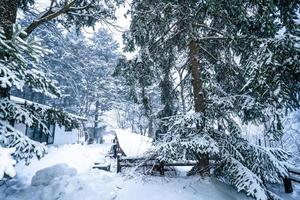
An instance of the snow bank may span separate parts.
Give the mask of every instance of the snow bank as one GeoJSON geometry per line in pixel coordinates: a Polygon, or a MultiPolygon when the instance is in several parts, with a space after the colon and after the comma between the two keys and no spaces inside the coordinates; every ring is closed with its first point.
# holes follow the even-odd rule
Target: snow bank
{"type": "MultiPolygon", "coordinates": [[[[107,173],[97,170],[93,170],[88,172],[71,176],[62,173],[58,176],[52,179],[46,184],[32,185],[26,188],[15,190],[4,190],[5,196],[5,200],[56,200],[54,199],[67,200],[112,200],[116,197],[116,193],[117,187],[122,181],[118,178],[114,178],[115,174],[107,173]]],[[[57,171],[51,168],[48,168],[43,171],[44,174],[48,174],[57,171]]],[[[1,193],[0,198],[1,200],[1,193]]]]}
{"type": "Polygon", "coordinates": [[[77,199],[92,200],[140,200],[159,200],[163,199],[168,200],[207,200],[211,199],[218,200],[250,200],[251,198],[246,197],[243,193],[238,193],[232,188],[217,181],[212,179],[202,180],[195,177],[175,178],[153,177],[138,177],[130,179],[119,175],[97,170],[93,170],[88,172],[74,176],[62,176],[52,179],[47,186],[42,185],[29,187],[7,195],[6,200],[39,200],[53,200],[57,199],[64,200],[73,200],[77,199]]]}
{"type": "MultiPolygon", "coordinates": [[[[86,146],[76,145],[66,145],[58,148],[50,147],[48,155],[40,161],[36,160],[29,166],[25,166],[22,164],[17,164],[20,174],[15,178],[0,186],[0,200],[53,200],[57,199],[64,200],[143,200],[207,200],[211,199],[216,200],[249,200],[253,198],[247,197],[242,193],[238,193],[235,189],[212,178],[204,180],[198,177],[163,177],[147,176],[127,177],[120,174],[111,173],[100,170],[91,170],[90,167],[96,160],[105,159],[105,155],[111,144],[104,144],[100,145],[90,145],[86,146]],[[19,182],[21,177],[32,178],[31,173],[35,174],[31,184],[24,184],[19,182]],[[69,164],[65,164],[53,165],[62,162],[69,164]],[[82,172],[76,174],[75,170],[82,172]]],[[[283,199],[289,200],[299,199],[299,187],[293,194],[284,194],[283,199]]],[[[135,145],[136,140],[129,140],[130,136],[127,139],[135,145]]],[[[132,135],[123,132],[124,136],[132,135]]],[[[279,189],[283,190],[282,185],[279,189]]]]}
{"type": "Polygon", "coordinates": [[[118,138],[119,144],[126,155],[127,156],[138,156],[143,154],[151,148],[152,144],[152,139],[148,137],[133,133],[127,130],[119,129],[114,129],[114,130],[116,133],[118,138]]]}
{"type": "Polygon", "coordinates": [[[82,173],[88,171],[94,163],[104,158],[110,148],[110,144],[106,144],[98,145],[100,144],[90,145],[85,145],[76,144],[72,145],[65,145],[57,147],[53,146],[49,146],[48,150],[48,154],[40,160],[34,158],[28,166],[23,162],[16,164],[17,178],[23,180],[21,181],[29,185],[33,176],[37,171],[57,164],[64,163],[71,167],[77,169],[78,173],[82,173]]]}

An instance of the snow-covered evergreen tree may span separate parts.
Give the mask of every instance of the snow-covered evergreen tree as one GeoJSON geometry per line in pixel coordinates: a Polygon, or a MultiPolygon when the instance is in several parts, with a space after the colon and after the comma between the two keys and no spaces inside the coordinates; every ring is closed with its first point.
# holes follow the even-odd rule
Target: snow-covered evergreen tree
{"type": "MultiPolygon", "coordinates": [[[[59,93],[55,85],[40,68],[37,67],[36,63],[38,63],[40,58],[50,51],[41,48],[40,41],[35,38],[23,40],[20,36],[20,34],[24,34],[20,26],[16,26],[11,38],[9,40],[4,36],[4,32],[1,29],[0,36],[1,57],[0,64],[0,82],[1,88],[9,88],[14,87],[18,90],[22,90],[25,85],[29,86],[38,92],[40,92],[53,97],[59,95],[59,93]]],[[[23,123],[30,127],[31,126],[38,126],[45,134],[49,133],[47,126],[44,123],[44,121],[52,122],[56,122],[61,125],[72,126],[77,126],[77,121],[67,114],[57,110],[46,108],[37,104],[19,104],[8,96],[0,98],[0,141],[1,147],[9,148],[14,147],[16,151],[12,154],[16,160],[25,159],[26,161],[36,155],[39,159],[46,153],[46,149],[43,144],[31,140],[21,132],[15,129],[11,124],[18,123],[23,123]]]]}
{"type": "Polygon", "coordinates": [[[132,51],[138,48],[149,52],[146,60],[152,59],[161,69],[167,66],[162,65],[163,56],[171,46],[173,53],[168,56],[176,61],[180,55],[187,55],[183,66],[187,66],[186,73],[191,77],[194,103],[194,111],[185,115],[176,115],[168,117],[163,120],[166,127],[164,136],[158,141],[156,154],[162,160],[198,160],[200,165],[193,170],[201,173],[209,171],[208,158],[215,159],[214,173],[222,176],[239,190],[243,190],[257,199],[276,198],[266,187],[265,182],[279,182],[281,177],[287,176],[287,162],[289,155],[282,150],[275,148],[265,148],[252,144],[242,137],[239,121],[246,123],[269,124],[265,129],[275,140],[283,129],[280,121],[282,110],[293,110],[299,108],[299,66],[298,26],[295,20],[299,5],[294,1],[285,4],[280,1],[260,2],[231,0],[227,1],[157,1],[137,0],[132,2],[132,7],[131,11],[132,21],[129,31],[124,34],[127,50],[132,51]],[[281,36],[277,35],[286,29],[281,36]]]}
{"type": "Polygon", "coordinates": [[[133,108],[124,112],[131,112],[129,121],[131,121],[131,127],[134,132],[137,132],[143,135],[147,135],[154,138],[156,129],[155,124],[155,120],[158,113],[161,108],[160,99],[159,89],[164,77],[160,77],[159,71],[155,71],[155,66],[152,60],[148,58],[147,51],[140,51],[137,56],[129,60],[125,58],[121,58],[115,70],[114,76],[119,76],[124,91],[128,94],[122,96],[124,101],[125,99],[131,106],[133,108]]]}

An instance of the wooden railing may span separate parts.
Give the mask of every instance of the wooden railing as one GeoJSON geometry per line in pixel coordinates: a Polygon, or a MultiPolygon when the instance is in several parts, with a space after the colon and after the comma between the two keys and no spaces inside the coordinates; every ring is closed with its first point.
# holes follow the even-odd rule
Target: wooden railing
{"type": "Polygon", "coordinates": [[[136,167],[134,166],[143,167],[152,167],[152,171],[153,170],[159,171],[161,175],[164,175],[165,169],[165,167],[184,166],[195,166],[197,162],[196,161],[178,162],[172,162],[174,163],[167,162],[163,162],[153,158],[149,159],[142,158],[131,158],[117,157],[117,173],[121,172],[121,169],[124,167],[136,167]],[[136,163],[139,162],[140,160],[140,163],[136,163]]]}
{"type": "MultiPolygon", "coordinates": [[[[111,157],[115,158],[117,162],[117,173],[121,172],[121,169],[125,167],[152,167],[152,171],[153,170],[159,171],[161,175],[164,175],[166,165],[167,166],[195,166],[197,162],[195,161],[181,162],[169,163],[158,161],[159,160],[153,158],[151,159],[146,159],[143,157],[138,158],[138,157],[133,158],[127,157],[119,145],[118,141],[116,136],[114,143],[112,147],[111,157]],[[138,160],[139,161],[141,162],[137,164],[138,160]]],[[[300,183],[300,169],[294,168],[290,168],[288,169],[289,175],[288,177],[282,177],[285,190],[286,193],[291,193],[293,192],[292,181],[295,182],[300,183]]],[[[110,165],[101,165],[96,165],[92,168],[96,168],[104,170],[110,171],[110,165]]]]}
{"type": "Polygon", "coordinates": [[[93,164],[95,165],[91,168],[96,169],[107,171],[110,171],[111,167],[111,164],[99,163],[97,162],[93,164]]]}
{"type": "Polygon", "coordinates": [[[300,169],[294,168],[290,168],[288,169],[289,175],[289,177],[283,177],[283,181],[286,194],[287,193],[291,193],[293,192],[292,181],[295,182],[300,183],[300,169]]]}
{"type": "MultiPolygon", "coordinates": [[[[196,165],[196,161],[181,162],[171,163],[161,162],[156,159],[149,159],[143,162],[141,162],[146,159],[144,158],[135,158],[117,157],[117,173],[121,172],[122,167],[137,167],[135,166],[144,167],[151,167],[155,170],[160,172],[160,175],[164,175],[166,165],[167,166],[194,166],[196,165]],[[137,163],[138,161],[141,161],[138,165],[137,163]]],[[[300,183],[300,169],[294,168],[289,168],[288,170],[289,174],[289,177],[283,177],[283,181],[286,194],[287,193],[289,193],[293,192],[292,181],[295,182],[300,183]]]]}

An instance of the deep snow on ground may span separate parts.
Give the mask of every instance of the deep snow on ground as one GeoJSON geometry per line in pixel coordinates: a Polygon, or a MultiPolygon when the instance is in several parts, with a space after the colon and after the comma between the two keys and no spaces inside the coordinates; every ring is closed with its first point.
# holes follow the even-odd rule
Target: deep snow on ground
{"type": "Polygon", "coordinates": [[[195,177],[191,178],[182,177],[178,178],[152,177],[138,177],[132,178],[112,173],[96,170],[90,170],[90,171],[73,176],[64,175],[55,178],[45,185],[29,186],[27,188],[14,190],[12,189],[5,191],[12,193],[4,198],[7,200],[37,200],[35,199],[48,200],[60,199],[67,200],[139,200],[143,199],[148,200],[161,200],[162,198],[166,200],[205,200],[209,199],[220,200],[238,200],[247,199],[243,194],[239,194],[231,188],[220,183],[214,180],[201,180],[195,177]]]}
{"type": "MultiPolygon", "coordinates": [[[[0,200],[104,200],[206,200],[248,200],[253,198],[247,197],[242,193],[239,193],[234,189],[212,178],[204,180],[197,177],[187,177],[183,176],[171,177],[147,176],[135,173],[131,169],[121,174],[92,169],[94,162],[114,162],[114,160],[104,157],[112,144],[108,142],[104,144],[84,145],[75,144],[49,148],[49,153],[41,160],[33,160],[31,164],[27,166],[23,163],[18,163],[16,167],[17,171],[17,176],[0,187],[0,200]]],[[[299,186],[293,194],[282,194],[283,199],[289,200],[290,199],[296,200],[300,197],[299,186]]],[[[283,192],[283,186],[273,186],[274,190],[283,192]]],[[[131,134],[128,134],[127,141],[135,141],[135,147],[138,148],[135,140],[130,140],[131,134]]],[[[104,139],[107,141],[114,137],[108,137],[104,139]]],[[[126,131],[120,131],[126,135],[126,131]]],[[[140,148],[141,152],[146,148],[140,148]]],[[[183,173],[177,173],[182,175],[183,173]]]]}
{"type": "Polygon", "coordinates": [[[23,182],[30,183],[33,176],[38,170],[60,163],[65,163],[74,168],[80,173],[88,171],[95,162],[100,161],[105,159],[105,156],[110,147],[110,143],[99,145],[80,145],[82,144],[65,145],[57,147],[53,146],[48,146],[48,154],[44,155],[46,156],[40,160],[34,159],[31,161],[30,165],[26,166],[24,162],[18,163],[16,166],[17,175],[16,179],[21,179],[23,182]]]}

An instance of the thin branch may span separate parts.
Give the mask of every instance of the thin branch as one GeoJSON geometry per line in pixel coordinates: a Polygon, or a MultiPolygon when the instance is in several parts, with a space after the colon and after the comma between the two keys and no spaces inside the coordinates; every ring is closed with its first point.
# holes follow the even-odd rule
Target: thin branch
{"type": "Polygon", "coordinates": [[[199,46],[200,50],[201,49],[208,55],[216,61],[217,61],[219,60],[206,49],[200,45],[199,46]]]}
{"type": "Polygon", "coordinates": [[[218,33],[224,36],[225,35],[227,35],[225,33],[215,28],[207,26],[208,25],[197,23],[193,23],[192,25],[197,27],[201,27],[207,29],[218,33]]]}
{"type": "Polygon", "coordinates": [[[59,16],[67,12],[68,12],[69,8],[75,4],[76,0],[73,1],[72,1],[68,4],[66,3],[64,7],[55,12],[53,12],[53,10],[51,8],[47,11],[38,19],[34,20],[24,31],[28,34],[26,35],[21,35],[21,38],[25,38],[34,31],[35,27],[36,28],[43,23],[51,20],[58,17],[59,16]]]}

